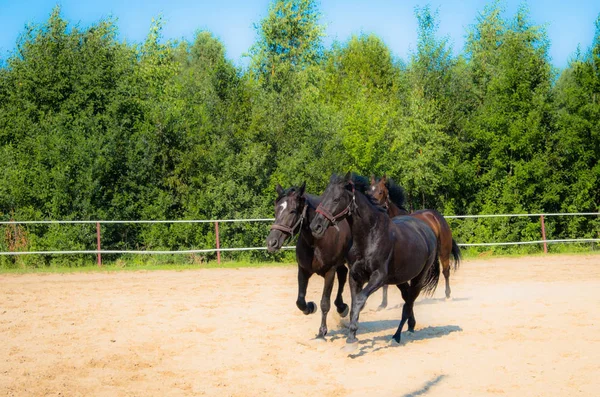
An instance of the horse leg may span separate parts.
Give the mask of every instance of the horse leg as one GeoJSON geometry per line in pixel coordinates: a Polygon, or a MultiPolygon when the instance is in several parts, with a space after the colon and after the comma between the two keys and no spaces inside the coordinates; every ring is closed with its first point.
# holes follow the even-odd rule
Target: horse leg
{"type": "Polygon", "coordinates": [[[321,324],[317,338],[323,339],[327,333],[327,327],[326,323],[327,315],[330,309],[330,302],[332,290],[336,272],[335,268],[331,268],[324,276],[324,287],[321,301],[320,306],[322,313],[322,319],[321,324]]]}
{"type": "Polygon", "coordinates": [[[388,287],[389,286],[385,285],[382,287],[383,295],[382,302],[378,308],[377,310],[382,310],[386,308],[388,303],[388,287]]]}
{"type": "Polygon", "coordinates": [[[444,260],[442,260],[442,268],[443,266],[442,272],[444,276],[445,280],[445,291],[446,299],[450,299],[451,297],[451,291],[449,282],[450,270],[449,259],[447,258],[444,260]]]}
{"type": "Polygon", "coordinates": [[[444,276],[445,280],[445,291],[446,299],[450,299],[451,295],[451,291],[449,282],[450,270],[450,256],[452,248],[452,240],[448,241],[444,240],[441,246],[439,254],[439,258],[442,266],[442,272],[444,276]]]}
{"type": "Polygon", "coordinates": [[[416,325],[416,322],[413,309],[415,300],[418,295],[418,291],[407,283],[396,285],[400,290],[403,298],[405,302],[403,306],[402,315],[401,321],[398,328],[396,332],[393,336],[393,339],[398,343],[400,343],[401,337],[401,332],[403,327],[406,322],[408,322],[408,328],[409,332],[413,332],[416,325]]]}
{"type": "MultiPolygon", "coordinates": [[[[356,298],[357,294],[362,290],[362,284],[357,282],[350,273],[349,281],[351,297],[351,306],[350,315],[351,323],[349,326],[349,334],[346,341],[348,343],[353,343],[357,342],[356,334],[357,326],[352,331],[352,321],[355,317],[356,305],[355,307],[356,298]]],[[[358,321],[358,316],[356,316],[356,317],[358,321]]]]}
{"type": "Polygon", "coordinates": [[[382,286],[386,276],[376,269],[371,275],[367,284],[364,289],[359,287],[355,279],[354,281],[352,276],[350,277],[351,283],[351,288],[355,291],[352,298],[352,307],[350,316],[349,334],[346,343],[353,343],[357,342],[356,334],[360,312],[363,308],[369,296],[376,290],[382,286]]]}
{"type": "Polygon", "coordinates": [[[392,339],[398,343],[400,343],[401,337],[401,332],[404,325],[410,316],[410,310],[409,306],[407,302],[405,302],[403,306],[402,313],[402,318],[397,330],[393,336],[392,339]]]}
{"type": "Polygon", "coordinates": [[[297,307],[306,315],[314,313],[316,310],[316,305],[314,302],[310,302],[306,303],[305,299],[308,281],[312,274],[304,269],[298,266],[298,295],[296,303],[297,307]]]}
{"type": "MultiPolygon", "coordinates": [[[[401,324],[399,328],[400,332],[405,322],[409,320],[409,313],[405,313],[405,311],[407,307],[406,302],[410,301],[410,287],[409,283],[403,283],[397,285],[401,293],[402,297],[405,302],[403,306],[403,312],[401,322],[401,324]]],[[[411,330],[410,325],[409,324],[409,330],[411,330]]],[[[414,326],[413,328],[412,330],[414,330],[414,326]]]]}
{"type": "Polygon", "coordinates": [[[420,291],[420,289],[415,288],[412,282],[411,283],[408,290],[409,292],[409,299],[410,303],[409,308],[410,312],[408,314],[408,331],[413,333],[416,325],[416,320],[414,314],[414,303],[420,291]]]}
{"type": "Polygon", "coordinates": [[[348,270],[344,263],[336,267],[336,271],[338,278],[338,291],[334,303],[336,306],[338,314],[342,317],[346,317],[349,312],[349,306],[343,302],[343,296],[342,296],[344,288],[347,278],[348,270]]]}

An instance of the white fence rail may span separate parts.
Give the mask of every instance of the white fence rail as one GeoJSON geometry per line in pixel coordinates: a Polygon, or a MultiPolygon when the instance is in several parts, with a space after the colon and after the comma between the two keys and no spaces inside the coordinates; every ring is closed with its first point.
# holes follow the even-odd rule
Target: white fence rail
{"type": "MultiPolygon", "coordinates": [[[[248,219],[202,220],[67,220],[61,221],[57,220],[43,221],[0,221],[0,225],[55,224],[97,224],[97,249],[93,250],[32,251],[16,251],[0,252],[0,255],[10,256],[27,255],[49,255],[72,254],[94,254],[98,256],[98,265],[101,266],[101,254],[179,254],[216,253],[220,263],[220,252],[263,250],[267,247],[256,247],[224,248],[220,246],[218,227],[219,223],[250,222],[273,222],[275,218],[253,218],[248,219]],[[166,223],[172,224],[181,223],[215,223],[216,241],[216,248],[168,251],[152,250],[101,250],[101,243],[100,224],[156,224],[166,223]]],[[[540,217],[542,229],[542,240],[513,242],[471,243],[458,243],[460,247],[483,246],[502,246],[543,244],[546,253],[546,243],[595,242],[600,242],[600,238],[562,239],[547,240],[545,234],[544,218],[551,216],[600,216],[600,212],[587,212],[583,213],[573,213],[499,214],[467,215],[444,216],[449,219],[520,217],[540,217]]],[[[283,249],[294,249],[294,246],[284,246],[283,249]]]]}
{"type": "MultiPolygon", "coordinates": [[[[37,221],[0,221],[0,225],[3,224],[98,224],[138,224],[171,223],[221,223],[244,222],[273,222],[276,218],[248,218],[250,219],[200,220],[59,220],[37,221]]],[[[492,214],[470,215],[454,215],[444,216],[445,218],[450,219],[482,218],[503,217],[524,217],[557,216],[600,216],[600,212],[586,212],[584,213],[556,213],[514,214],[492,214]]]]}

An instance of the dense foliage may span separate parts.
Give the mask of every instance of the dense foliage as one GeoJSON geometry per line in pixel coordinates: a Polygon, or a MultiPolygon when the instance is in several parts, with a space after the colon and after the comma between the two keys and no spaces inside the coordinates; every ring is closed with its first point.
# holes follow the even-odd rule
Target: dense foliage
{"type": "MultiPolygon", "coordinates": [[[[274,186],[307,183],[307,191],[321,193],[332,172],[386,173],[405,188],[411,209],[435,208],[446,214],[554,212],[599,212],[600,195],[600,16],[591,49],[577,52],[564,71],[553,68],[548,57],[549,41],[543,28],[532,23],[524,6],[511,18],[505,18],[500,2],[487,6],[469,30],[465,52],[455,57],[447,39],[437,36],[438,15],[428,7],[415,9],[419,33],[416,48],[407,61],[394,57],[384,42],[375,35],[361,34],[325,48],[318,4],[313,0],[273,0],[267,16],[256,27],[258,39],[250,51],[249,68],[239,69],[225,56],[225,47],[209,32],[199,31],[192,42],[161,41],[161,19],[154,22],[144,44],[119,42],[116,22],[108,18],[88,27],[69,26],[56,7],[45,24],[26,27],[10,57],[0,63],[0,215],[3,220],[186,219],[273,217],[274,186]]],[[[168,249],[210,248],[214,246],[213,224],[182,224],[134,225],[104,225],[103,248],[168,249]]],[[[94,249],[95,225],[2,226],[0,250],[94,249]]],[[[482,221],[452,221],[458,242],[536,240],[540,238],[539,219],[505,218],[482,221]]],[[[550,238],[599,237],[599,217],[559,217],[547,219],[546,230],[550,238]]],[[[221,224],[222,246],[263,246],[268,224],[221,224]]],[[[1,258],[3,266],[26,262],[42,264],[61,258],[1,258]]]]}

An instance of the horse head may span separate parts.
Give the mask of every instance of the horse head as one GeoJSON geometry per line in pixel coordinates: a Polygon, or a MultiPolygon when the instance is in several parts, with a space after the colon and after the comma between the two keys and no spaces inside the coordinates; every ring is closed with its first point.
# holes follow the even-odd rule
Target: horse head
{"type": "Polygon", "coordinates": [[[389,204],[389,191],[387,185],[387,178],[385,173],[383,177],[378,180],[377,181],[374,175],[371,176],[371,182],[370,186],[369,193],[381,206],[387,208],[389,204]]]}
{"type": "Polygon", "coordinates": [[[267,251],[272,252],[280,249],[285,239],[292,236],[299,231],[306,216],[306,200],[304,196],[305,186],[305,182],[299,187],[292,187],[286,190],[283,189],[280,184],[277,184],[276,189],[278,196],[275,202],[275,222],[272,224],[270,233],[267,237],[267,251]]]}
{"type": "Polygon", "coordinates": [[[326,231],[329,226],[336,226],[339,221],[351,215],[356,206],[355,195],[355,185],[352,179],[352,175],[349,171],[344,178],[336,175],[332,175],[329,183],[322,196],[321,201],[316,211],[316,215],[310,224],[310,228],[314,237],[318,239],[323,237],[326,231]]]}

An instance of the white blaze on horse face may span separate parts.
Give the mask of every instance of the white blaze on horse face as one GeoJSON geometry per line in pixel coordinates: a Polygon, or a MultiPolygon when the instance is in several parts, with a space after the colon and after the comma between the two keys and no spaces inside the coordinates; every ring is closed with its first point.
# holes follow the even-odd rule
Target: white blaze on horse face
{"type": "Polygon", "coordinates": [[[287,201],[285,201],[279,205],[280,208],[279,213],[280,213],[286,209],[287,207],[287,201]]]}
{"type": "Polygon", "coordinates": [[[371,190],[374,192],[376,188],[375,186],[371,186],[371,190]]]}

